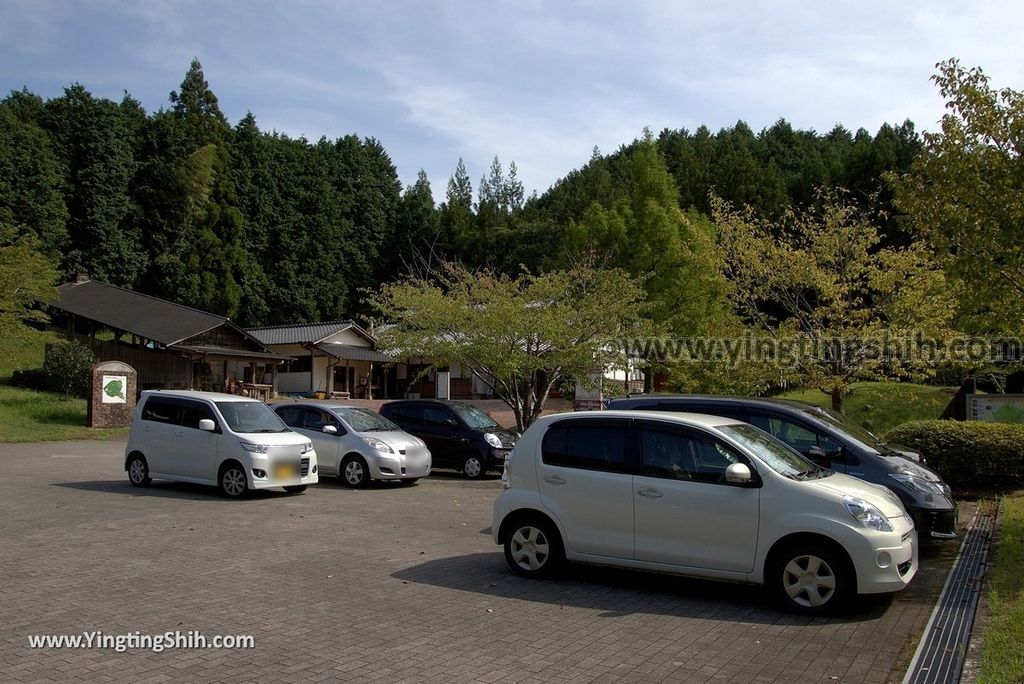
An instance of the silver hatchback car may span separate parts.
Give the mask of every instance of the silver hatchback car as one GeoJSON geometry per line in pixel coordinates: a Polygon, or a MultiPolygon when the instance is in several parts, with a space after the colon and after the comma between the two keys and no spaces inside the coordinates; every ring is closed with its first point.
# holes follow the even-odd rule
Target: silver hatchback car
{"type": "Polygon", "coordinates": [[[364,486],[372,480],[395,481],[408,485],[429,474],[431,469],[431,455],[423,440],[404,431],[389,420],[370,410],[359,407],[317,402],[297,402],[273,406],[274,411],[293,430],[311,439],[317,454],[321,474],[339,476],[345,485],[352,487],[364,486]]]}

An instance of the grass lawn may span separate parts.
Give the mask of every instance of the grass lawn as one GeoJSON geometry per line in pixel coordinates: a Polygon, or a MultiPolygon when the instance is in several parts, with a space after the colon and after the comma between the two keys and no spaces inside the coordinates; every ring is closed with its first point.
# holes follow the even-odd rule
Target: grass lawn
{"type": "Polygon", "coordinates": [[[27,390],[7,385],[13,370],[37,368],[42,365],[44,347],[42,343],[16,343],[9,340],[0,340],[0,442],[21,442],[54,441],[81,439],[105,439],[126,434],[126,429],[90,429],[85,427],[86,413],[86,401],[82,399],[65,399],[59,394],[27,390]]]}
{"type": "MultiPolygon", "coordinates": [[[[909,383],[879,382],[862,382],[855,384],[853,393],[845,399],[844,413],[859,423],[870,421],[869,429],[876,434],[882,434],[891,428],[908,421],[922,419],[937,419],[957,389],[909,383]]],[[[822,391],[807,389],[784,393],[780,398],[791,399],[818,406],[831,407],[831,398],[822,391]]]]}
{"type": "Polygon", "coordinates": [[[1008,684],[1024,682],[1024,651],[1021,646],[1024,642],[1024,574],[1020,571],[1024,560],[1024,491],[1004,497],[1002,504],[1002,528],[994,566],[989,573],[989,622],[984,635],[978,684],[1008,684]]]}

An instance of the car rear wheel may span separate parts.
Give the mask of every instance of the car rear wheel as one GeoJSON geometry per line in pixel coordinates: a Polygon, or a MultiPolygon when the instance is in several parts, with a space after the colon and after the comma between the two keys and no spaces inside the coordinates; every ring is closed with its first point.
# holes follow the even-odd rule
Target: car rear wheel
{"type": "Polygon", "coordinates": [[[129,460],[127,468],[128,475],[131,485],[138,487],[143,487],[147,486],[153,481],[149,475],[148,464],[146,460],[143,456],[136,454],[129,460]]]}
{"type": "Polygon", "coordinates": [[[462,471],[468,479],[480,479],[485,475],[486,469],[485,461],[476,455],[471,455],[465,459],[462,471]]]}
{"type": "Polygon", "coordinates": [[[561,540],[556,529],[549,522],[532,518],[527,518],[516,524],[505,540],[504,548],[506,560],[514,572],[522,577],[539,578],[550,576],[560,566],[564,559],[564,553],[561,540]]]}
{"type": "Polygon", "coordinates": [[[365,462],[361,457],[352,455],[347,457],[342,461],[341,468],[341,478],[343,483],[347,486],[355,488],[365,486],[370,480],[367,466],[365,462]]]}
{"type": "Polygon", "coordinates": [[[833,612],[845,606],[852,589],[852,579],[842,558],[830,549],[816,546],[798,546],[778,555],[771,578],[777,595],[785,607],[793,611],[810,615],[819,615],[833,612]]]}
{"type": "Polygon", "coordinates": [[[241,465],[234,463],[230,463],[222,468],[218,480],[218,486],[221,494],[228,498],[237,499],[243,497],[248,490],[248,486],[245,472],[241,465]]]}

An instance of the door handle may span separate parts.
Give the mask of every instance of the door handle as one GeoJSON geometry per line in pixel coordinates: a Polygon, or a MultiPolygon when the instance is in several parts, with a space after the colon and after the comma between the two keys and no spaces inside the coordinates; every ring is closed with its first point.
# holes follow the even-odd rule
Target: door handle
{"type": "Polygon", "coordinates": [[[566,480],[561,477],[557,475],[543,477],[544,481],[550,484],[558,486],[566,484],[566,480]]]}
{"type": "Polygon", "coordinates": [[[649,488],[637,490],[638,495],[643,496],[647,498],[653,499],[657,499],[662,498],[663,494],[659,491],[655,489],[649,488]]]}
{"type": "Polygon", "coordinates": [[[185,435],[184,431],[174,431],[174,436],[182,437],[185,435]]]}

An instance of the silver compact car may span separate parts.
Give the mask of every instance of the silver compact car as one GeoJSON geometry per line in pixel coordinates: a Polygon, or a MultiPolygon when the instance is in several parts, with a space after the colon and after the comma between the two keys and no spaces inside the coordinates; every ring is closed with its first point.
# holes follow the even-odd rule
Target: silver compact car
{"type": "Polygon", "coordinates": [[[310,438],[318,455],[320,472],[325,475],[337,475],[347,487],[362,487],[372,480],[395,481],[408,485],[429,474],[431,469],[431,455],[423,440],[404,431],[389,420],[370,410],[359,407],[317,402],[297,402],[273,406],[274,412],[295,432],[310,438]]]}

